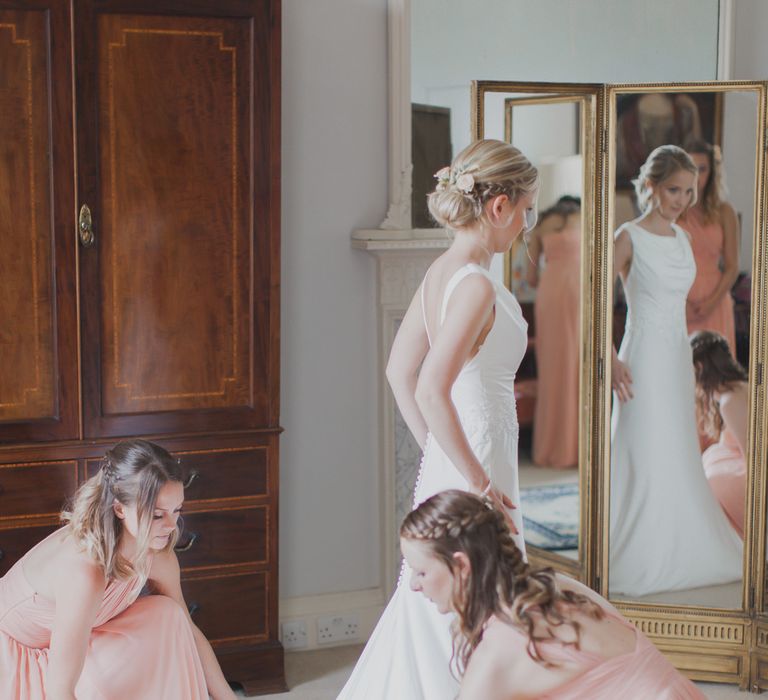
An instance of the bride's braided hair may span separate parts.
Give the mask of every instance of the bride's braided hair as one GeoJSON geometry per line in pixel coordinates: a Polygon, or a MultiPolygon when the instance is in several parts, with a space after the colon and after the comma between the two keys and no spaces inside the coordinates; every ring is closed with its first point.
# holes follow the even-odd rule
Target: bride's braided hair
{"type": "Polygon", "coordinates": [[[558,588],[553,568],[532,568],[523,558],[513,539],[503,515],[487,501],[464,491],[450,490],[439,493],[422,503],[404,519],[400,531],[401,538],[427,543],[432,553],[454,573],[454,554],[461,551],[469,558],[471,572],[465,584],[456,575],[453,593],[452,607],[457,614],[453,627],[453,653],[451,662],[461,676],[464,672],[471,656],[482,639],[484,628],[490,617],[494,616],[524,631],[528,638],[527,650],[532,659],[547,666],[553,666],[541,654],[538,643],[555,639],[551,629],[565,624],[571,626],[575,633],[574,645],[579,648],[580,624],[567,614],[575,608],[594,619],[602,619],[602,609],[585,596],[558,588]],[[546,622],[547,634],[541,637],[533,634],[537,618],[546,622]]]}

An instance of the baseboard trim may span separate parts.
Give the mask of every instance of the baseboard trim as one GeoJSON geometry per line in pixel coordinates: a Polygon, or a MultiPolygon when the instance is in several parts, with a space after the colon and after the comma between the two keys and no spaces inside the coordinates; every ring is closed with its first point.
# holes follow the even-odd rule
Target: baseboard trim
{"type": "Polygon", "coordinates": [[[307,645],[295,651],[299,651],[345,645],[351,642],[330,643],[318,644],[317,635],[317,620],[319,616],[357,614],[359,621],[359,638],[353,643],[363,643],[368,640],[389,598],[381,587],[347,592],[287,598],[280,600],[281,640],[282,638],[282,623],[289,621],[302,620],[306,623],[307,645]]]}

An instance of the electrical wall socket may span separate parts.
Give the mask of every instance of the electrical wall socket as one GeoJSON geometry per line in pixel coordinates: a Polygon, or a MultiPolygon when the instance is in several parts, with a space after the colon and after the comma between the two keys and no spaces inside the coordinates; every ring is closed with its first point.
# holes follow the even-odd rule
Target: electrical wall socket
{"type": "Polygon", "coordinates": [[[359,618],[357,614],[347,614],[345,615],[334,615],[318,617],[317,622],[317,644],[323,644],[342,643],[359,639],[359,618]]]}
{"type": "Polygon", "coordinates": [[[282,623],[282,644],[285,649],[298,649],[307,647],[308,643],[308,638],[305,620],[301,620],[286,621],[282,623]]]}

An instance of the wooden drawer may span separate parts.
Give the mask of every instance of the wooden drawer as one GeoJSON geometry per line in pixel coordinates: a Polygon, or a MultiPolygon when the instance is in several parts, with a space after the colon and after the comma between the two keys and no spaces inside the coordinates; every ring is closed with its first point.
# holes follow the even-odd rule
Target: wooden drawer
{"type": "Polygon", "coordinates": [[[61,526],[57,524],[51,525],[21,528],[14,528],[6,530],[0,530],[0,578],[31,548],[61,526]]]}
{"type": "Polygon", "coordinates": [[[77,485],[77,461],[71,461],[0,464],[0,520],[29,515],[54,515],[59,513],[68,498],[75,492],[77,485]]]}
{"type": "MultiPolygon", "coordinates": [[[[267,476],[267,447],[254,447],[239,449],[185,452],[179,451],[174,453],[180,458],[186,480],[185,500],[190,501],[249,497],[266,495],[268,491],[267,476]]],[[[101,459],[92,459],[87,461],[87,473],[89,477],[94,475],[100,467],[101,459]]]]}
{"type": "Polygon", "coordinates": [[[186,580],[182,580],[182,589],[193,620],[210,641],[230,641],[244,639],[259,641],[267,639],[267,614],[268,590],[266,573],[257,573],[220,577],[216,577],[186,580]]]}
{"type": "Polygon", "coordinates": [[[268,559],[269,523],[269,511],[267,506],[184,514],[183,530],[176,549],[181,568],[214,567],[246,563],[266,563],[268,559]]]}

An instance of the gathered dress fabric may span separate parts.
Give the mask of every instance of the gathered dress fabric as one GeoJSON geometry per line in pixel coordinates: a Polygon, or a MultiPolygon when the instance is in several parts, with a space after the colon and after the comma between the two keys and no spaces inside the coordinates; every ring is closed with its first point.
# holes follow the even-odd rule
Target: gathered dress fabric
{"type": "MultiPolygon", "coordinates": [[[[617,612],[606,610],[606,616],[613,618],[635,633],[636,644],[633,651],[606,659],[596,654],[579,649],[572,645],[565,645],[555,642],[540,642],[539,647],[544,658],[554,664],[573,665],[585,669],[582,673],[561,685],[536,697],[540,700],[625,700],[706,700],[704,696],[691,681],[680,674],[649,640],[617,612]]],[[[509,654],[527,654],[527,637],[521,632],[509,650],[509,654]]],[[[551,671],[542,665],[539,672],[545,676],[551,671]]],[[[490,624],[506,624],[493,617],[490,624]]]]}
{"type": "Polygon", "coordinates": [[[580,256],[581,236],[580,227],[570,226],[559,232],[542,236],[545,263],[537,289],[534,309],[535,327],[535,348],[537,371],[536,396],[533,430],[533,462],[538,465],[561,468],[577,466],[578,458],[578,406],[580,341],[580,256]]]}
{"type": "MultiPolygon", "coordinates": [[[[142,576],[125,581],[110,581],[107,585],[91,634],[84,666],[75,693],[78,700],[125,700],[129,699],[208,700],[209,696],[191,627],[183,611],[175,601],[163,595],[139,596],[144,583],[142,576]]],[[[43,700],[49,696],[46,690],[49,648],[56,604],[38,595],[26,579],[22,557],[0,581],[0,699],[5,700],[43,700]]]]}
{"type": "Polygon", "coordinates": [[[732,432],[725,426],[721,432],[719,440],[706,449],[702,456],[704,471],[710,486],[735,531],[743,538],[744,532],[745,499],[746,485],[746,460],[738,440],[732,432]]]}
{"type": "MultiPolygon", "coordinates": [[[[450,297],[461,281],[471,274],[481,274],[491,281],[496,291],[494,322],[480,349],[462,368],[452,387],[451,396],[470,446],[496,487],[503,491],[519,506],[518,463],[518,426],[514,392],[515,374],[524,355],[527,341],[527,325],[519,305],[513,295],[481,266],[469,264],[458,269],[448,281],[441,304],[440,323],[444,321],[450,297]]],[[[398,585],[348,681],[338,698],[344,700],[443,700],[458,696],[459,687],[449,668],[452,651],[450,626],[453,616],[440,614],[435,605],[420,593],[410,590],[411,571],[404,563],[398,585]]],[[[427,438],[414,495],[414,507],[440,491],[448,489],[468,489],[468,484],[430,433],[427,438]]],[[[510,512],[520,534],[515,537],[516,544],[524,551],[522,514],[519,508],[510,512]]],[[[422,284],[422,309],[424,304],[422,284]]]]}
{"type": "Polygon", "coordinates": [[[642,596],[661,592],[721,584],[740,580],[742,572],[742,541],[734,531],[711,490],[703,470],[696,423],[694,371],[685,318],[686,297],[695,275],[695,264],[686,231],[673,224],[674,236],[658,236],[631,222],[624,227],[632,241],[632,261],[624,283],[628,309],[625,333],[618,355],[631,371],[633,398],[622,404],[614,394],[611,432],[610,519],[610,589],[612,595],[642,596]]]}
{"type": "MultiPolygon", "coordinates": [[[[724,243],[724,233],[722,225],[718,221],[707,222],[698,210],[689,210],[682,227],[690,233],[692,248],[697,270],[695,279],[688,294],[688,302],[700,302],[708,298],[719,283],[722,276],[720,265],[724,243]]],[[[734,305],[730,292],[726,292],[708,317],[693,320],[688,311],[687,326],[689,334],[700,329],[717,332],[725,338],[734,357],[736,353],[734,305]]]]}

